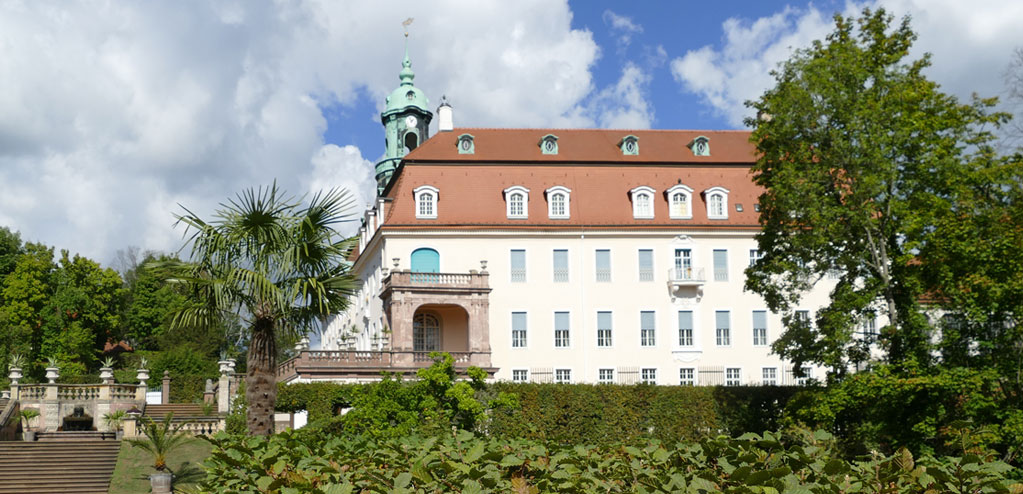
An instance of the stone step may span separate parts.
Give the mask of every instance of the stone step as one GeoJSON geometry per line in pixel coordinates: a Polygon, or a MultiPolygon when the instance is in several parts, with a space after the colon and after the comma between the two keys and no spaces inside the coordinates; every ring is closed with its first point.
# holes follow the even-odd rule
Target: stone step
{"type": "Polygon", "coordinates": [[[106,493],[117,461],[120,445],[119,441],[85,439],[81,440],[37,442],[24,442],[20,441],[0,442],[0,494],[75,493],[106,493]]]}

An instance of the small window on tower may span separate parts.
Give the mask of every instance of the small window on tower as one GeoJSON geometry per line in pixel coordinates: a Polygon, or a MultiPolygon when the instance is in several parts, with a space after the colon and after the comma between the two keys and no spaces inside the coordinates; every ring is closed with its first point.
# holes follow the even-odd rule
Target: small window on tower
{"type": "Polygon", "coordinates": [[[474,154],[474,137],[470,134],[463,134],[458,137],[457,143],[459,154],[474,154]]]}
{"type": "Polygon", "coordinates": [[[406,93],[406,97],[408,101],[412,101],[415,99],[415,95],[414,91],[409,91],[406,93]]]}

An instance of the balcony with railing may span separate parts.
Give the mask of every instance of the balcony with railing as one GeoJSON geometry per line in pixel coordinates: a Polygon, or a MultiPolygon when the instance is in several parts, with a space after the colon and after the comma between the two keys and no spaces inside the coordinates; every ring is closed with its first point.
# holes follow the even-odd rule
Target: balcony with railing
{"type": "Polygon", "coordinates": [[[668,276],[669,283],[678,286],[691,286],[706,284],[705,268],[681,267],[670,268],[668,276]]]}

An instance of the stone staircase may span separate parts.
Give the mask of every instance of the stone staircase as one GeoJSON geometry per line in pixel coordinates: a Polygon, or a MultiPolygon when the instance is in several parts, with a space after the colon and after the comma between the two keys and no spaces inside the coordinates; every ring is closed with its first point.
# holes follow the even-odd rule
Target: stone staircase
{"type": "Polygon", "coordinates": [[[26,494],[49,493],[73,494],[90,493],[104,494],[108,492],[109,484],[116,464],[120,441],[77,440],[73,441],[48,441],[30,442],[12,441],[0,442],[0,494],[26,494]]]}
{"type": "Polygon", "coordinates": [[[163,419],[167,413],[173,413],[173,417],[176,419],[187,417],[201,417],[205,415],[201,405],[193,403],[179,403],[177,404],[149,404],[145,406],[144,415],[145,416],[155,421],[159,421],[163,419]]]}

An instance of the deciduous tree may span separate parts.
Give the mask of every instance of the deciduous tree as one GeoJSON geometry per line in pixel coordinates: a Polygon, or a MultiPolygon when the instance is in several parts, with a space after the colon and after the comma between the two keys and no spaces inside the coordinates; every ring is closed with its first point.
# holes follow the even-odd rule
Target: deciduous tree
{"type": "Polygon", "coordinates": [[[922,74],[931,58],[907,59],[915,36],[907,18],[895,26],[885,10],[865,10],[857,20],[836,14],[834,32],[806,49],[799,50],[775,72],[776,84],[759,99],[748,103],[759,116],[748,120],[758,155],[753,171],[755,182],[766,189],[760,198],[762,232],[756,237],[764,257],[747,270],[746,288],[762,295],[773,311],[782,313],[786,327],[773,350],[796,363],[814,362],[844,373],[851,361],[866,357],[855,328],[861,319],[877,312],[887,323],[877,335],[889,361],[899,366],[927,365],[931,359],[929,326],[917,303],[924,290],[915,256],[932,237],[936,220],[955,200],[958,180],[983,175],[991,161],[976,158],[990,148],[991,135],[985,125],[1001,123],[1006,116],[988,112],[995,100],[977,99],[967,105],[944,93],[922,74]],[[795,316],[803,295],[829,272],[839,276],[827,305],[806,322],[795,316]]]}

